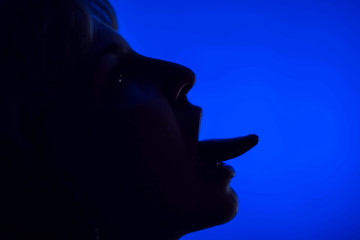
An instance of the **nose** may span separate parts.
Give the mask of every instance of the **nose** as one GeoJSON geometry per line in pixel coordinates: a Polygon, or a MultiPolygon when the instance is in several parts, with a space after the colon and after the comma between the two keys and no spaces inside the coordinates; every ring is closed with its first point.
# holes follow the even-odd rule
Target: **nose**
{"type": "Polygon", "coordinates": [[[148,81],[152,84],[156,84],[159,88],[162,94],[169,100],[170,104],[176,104],[181,101],[195,84],[196,80],[196,76],[194,72],[190,69],[182,65],[175,63],[148,57],[142,55],[137,53],[133,53],[132,60],[134,61],[131,67],[135,67],[133,74],[139,74],[144,75],[139,79],[144,79],[144,81],[148,81]]]}

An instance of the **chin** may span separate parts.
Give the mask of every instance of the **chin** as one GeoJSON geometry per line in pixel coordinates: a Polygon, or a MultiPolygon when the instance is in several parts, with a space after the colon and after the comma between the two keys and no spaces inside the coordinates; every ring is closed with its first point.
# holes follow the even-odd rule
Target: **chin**
{"type": "MultiPolygon", "coordinates": [[[[235,191],[229,186],[228,186],[224,195],[223,196],[219,196],[220,199],[217,206],[213,206],[213,212],[212,216],[213,222],[211,227],[224,224],[229,222],[235,218],[239,210],[239,200],[237,195],[235,191]]],[[[211,222],[208,223],[211,224],[211,222]]]]}
{"type": "Polygon", "coordinates": [[[229,186],[228,186],[225,192],[219,192],[215,196],[209,197],[205,200],[203,200],[197,204],[197,206],[190,216],[189,216],[183,221],[176,224],[177,228],[172,230],[174,232],[181,233],[184,235],[189,233],[198,231],[206,229],[220,225],[225,224],[229,222],[235,218],[238,212],[239,208],[239,202],[238,197],[235,191],[229,186]]]}

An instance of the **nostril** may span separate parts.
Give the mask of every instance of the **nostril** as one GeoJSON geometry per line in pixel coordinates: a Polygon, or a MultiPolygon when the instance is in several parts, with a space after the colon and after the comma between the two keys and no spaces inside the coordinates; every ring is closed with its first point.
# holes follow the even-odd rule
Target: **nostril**
{"type": "Polygon", "coordinates": [[[182,101],[186,99],[187,95],[187,93],[191,90],[192,86],[191,84],[187,84],[183,86],[177,91],[176,99],[175,102],[182,101]]]}

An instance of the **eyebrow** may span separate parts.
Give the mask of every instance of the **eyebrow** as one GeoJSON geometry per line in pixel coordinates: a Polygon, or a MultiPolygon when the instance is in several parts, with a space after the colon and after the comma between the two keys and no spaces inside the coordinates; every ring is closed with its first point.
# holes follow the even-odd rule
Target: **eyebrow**
{"type": "Polygon", "coordinates": [[[95,44],[92,46],[93,50],[96,54],[96,58],[97,58],[104,54],[111,52],[120,55],[126,54],[130,50],[132,50],[130,44],[119,34],[120,33],[106,24],[98,20],[97,19],[97,23],[99,24],[99,26],[96,32],[96,35],[94,40],[95,44]]]}
{"type": "Polygon", "coordinates": [[[122,37],[119,32],[109,26],[105,24],[103,24],[104,30],[103,28],[104,34],[108,35],[109,38],[113,38],[110,43],[108,47],[112,48],[112,49],[117,51],[114,52],[123,53],[124,53],[123,49],[132,49],[130,45],[127,41],[127,40],[122,37]]]}
{"type": "Polygon", "coordinates": [[[131,47],[130,46],[124,39],[125,43],[126,44],[121,44],[121,45],[117,42],[112,41],[110,44],[106,45],[105,46],[101,52],[103,53],[101,54],[105,54],[110,52],[113,53],[120,55],[128,52],[127,49],[129,49],[131,47]],[[125,49],[126,49],[126,51],[124,51],[125,49]]]}

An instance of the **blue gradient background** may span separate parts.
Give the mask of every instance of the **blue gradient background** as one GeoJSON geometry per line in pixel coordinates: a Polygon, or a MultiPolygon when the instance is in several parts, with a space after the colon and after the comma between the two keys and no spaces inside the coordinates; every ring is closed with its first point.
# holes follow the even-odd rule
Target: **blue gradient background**
{"type": "Polygon", "coordinates": [[[360,2],[354,1],[206,1],[190,1],[138,0],[126,1],[112,0],[118,15],[120,32],[135,50],[144,55],[182,64],[194,70],[197,76],[197,83],[188,95],[189,102],[203,107],[204,111],[199,139],[233,137],[254,133],[260,135],[260,142],[254,149],[238,158],[228,161],[237,171],[231,185],[239,196],[240,206],[238,214],[231,222],[184,236],[181,240],[226,240],[241,239],[245,240],[290,239],[360,239],[360,169],[359,156],[360,50],[359,24],[360,2]]]}

